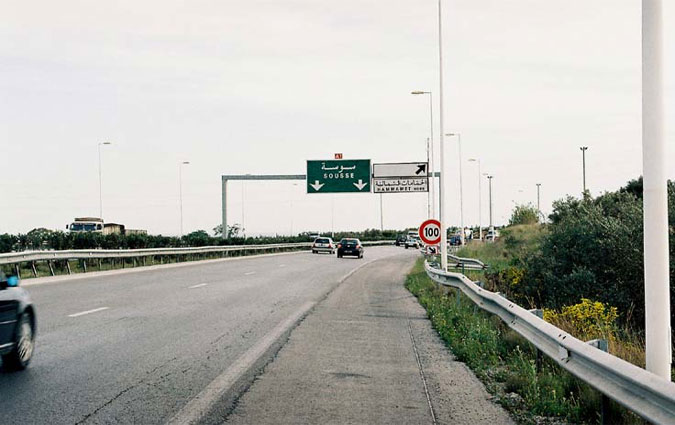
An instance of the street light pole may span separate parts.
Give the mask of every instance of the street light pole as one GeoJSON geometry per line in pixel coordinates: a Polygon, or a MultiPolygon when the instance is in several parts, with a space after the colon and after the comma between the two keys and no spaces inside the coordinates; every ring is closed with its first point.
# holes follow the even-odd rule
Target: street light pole
{"type": "Polygon", "coordinates": [[[494,241],[493,213],[492,190],[492,180],[494,176],[490,175],[487,176],[487,177],[489,181],[489,230],[491,233],[494,241]]]}
{"type": "Polygon", "coordinates": [[[478,213],[479,235],[479,239],[481,242],[483,238],[482,229],[482,213],[481,209],[482,199],[481,188],[482,184],[481,173],[481,165],[480,158],[476,159],[472,159],[467,160],[470,162],[477,162],[478,166],[478,213]]]}
{"type": "Polygon", "coordinates": [[[441,226],[441,262],[442,270],[447,271],[447,229],[445,217],[445,191],[444,182],[446,174],[444,164],[444,103],[443,96],[444,92],[443,87],[443,67],[442,44],[442,15],[441,0],[438,0],[438,30],[439,41],[438,45],[439,49],[439,82],[440,104],[440,171],[439,190],[440,194],[439,213],[439,219],[441,226]]]}
{"type": "Polygon", "coordinates": [[[582,152],[582,158],[583,178],[583,194],[585,198],[586,190],[586,168],[585,157],[585,153],[588,148],[589,147],[582,146],[584,147],[579,147],[582,152]]]}
{"type": "Polygon", "coordinates": [[[670,311],[668,215],[666,148],[664,125],[663,48],[662,36],[663,32],[662,0],[642,0],[642,111],[643,191],[644,255],[646,363],[647,370],[669,381],[671,380],[672,350],[670,319],[670,311]]]}
{"type": "Polygon", "coordinates": [[[98,144],[98,157],[99,185],[99,218],[103,219],[102,206],[102,173],[101,150],[101,146],[104,145],[111,145],[111,142],[101,142],[99,143],[98,144]]]}
{"type": "Polygon", "coordinates": [[[537,202],[538,220],[542,215],[540,208],[540,189],[541,183],[536,183],[537,191],[537,202]]]}
{"type": "Polygon", "coordinates": [[[460,236],[461,244],[464,245],[465,243],[465,233],[463,217],[463,194],[462,171],[461,135],[461,133],[449,133],[445,136],[457,136],[458,140],[459,162],[459,180],[460,202],[460,220],[461,232],[460,236]]]}
{"type": "Polygon", "coordinates": [[[412,91],[411,94],[416,95],[429,94],[430,120],[430,137],[427,141],[427,160],[429,169],[428,171],[430,188],[428,194],[428,211],[429,209],[428,218],[434,217],[436,213],[435,210],[434,181],[434,177],[433,173],[434,169],[434,147],[433,114],[433,97],[431,91],[412,91]],[[428,155],[430,151],[431,156],[428,155]]]}
{"type": "MultiPolygon", "coordinates": [[[[191,163],[188,161],[183,161],[179,163],[179,194],[180,216],[180,235],[178,236],[182,237],[183,235],[183,211],[182,188],[182,169],[183,165],[187,165],[191,163]]],[[[223,229],[224,233],[227,230],[223,229]]]]}

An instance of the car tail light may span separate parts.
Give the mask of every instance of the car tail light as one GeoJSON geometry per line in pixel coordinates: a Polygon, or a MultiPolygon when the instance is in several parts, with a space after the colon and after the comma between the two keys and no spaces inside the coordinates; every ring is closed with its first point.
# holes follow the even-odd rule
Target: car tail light
{"type": "Polygon", "coordinates": [[[339,242],[337,245],[337,248],[341,248],[342,246],[339,242]]]}
{"type": "Polygon", "coordinates": [[[356,249],[359,249],[360,247],[361,246],[357,244],[356,247],[356,249]]]}
{"type": "Polygon", "coordinates": [[[328,247],[331,248],[332,248],[332,244],[329,244],[328,247]]]}

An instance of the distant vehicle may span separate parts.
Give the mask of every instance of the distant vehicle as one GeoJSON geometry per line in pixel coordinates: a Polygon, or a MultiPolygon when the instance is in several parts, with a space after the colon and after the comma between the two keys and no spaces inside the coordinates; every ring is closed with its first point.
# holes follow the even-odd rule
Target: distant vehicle
{"type": "Polygon", "coordinates": [[[94,217],[81,217],[75,218],[72,223],[65,227],[72,233],[81,233],[88,232],[103,233],[104,229],[104,223],[103,219],[94,217]]]}
{"type": "Polygon", "coordinates": [[[331,238],[319,237],[314,240],[312,247],[312,253],[327,252],[331,254],[335,254],[335,244],[331,238]]]}
{"type": "Polygon", "coordinates": [[[74,219],[73,223],[65,226],[72,233],[81,233],[90,232],[101,233],[105,235],[115,234],[126,235],[132,235],[147,234],[147,230],[137,229],[127,229],[124,224],[112,223],[104,223],[103,219],[95,217],[82,217],[74,219]]]}
{"type": "Polygon", "coordinates": [[[364,253],[364,249],[362,244],[359,239],[351,238],[344,238],[337,244],[337,257],[341,258],[345,255],[351,255],[356,256],[359,258],[363,258],[364,253]]]}
{"type": "Polygon", "coordinates": [[[488,231],[485,236],[485,239],[488,240],[494,240],[499,239],[500,235],[499,236],[499,231],[496,229],[492,230],[488,230],[488,231]]]}
{"type": "Polygon", "coordinates": [[[309,238],[312,242],[316,240],[317,238],[321,237],[319,233],[315,233],[317,234],[309,234],[309,238]]]}
{"type": "Polygon", "coordinates": [[[459,235],[452,235],[449,240],[448,243],[452,246],[456,246],[461,245],[461,236],[459,235]]]}
{"type": "Polygon", "coordinates": [[[33,305],[28,294],[23,288],[19,288],[19,279],[15,276],[6,276],[0,270],[0,355],[2,359],[3,368],[10,370],[24,370],[28,365],[32,357],[36,330],[36,319],[33,305]]]}
{"type": "Polygon", "coordinates": [[[422,244],[418,237],[408,236],[406,240],[404,245],[406,249],[411,248],[419,249],[422,245],[422,244]]]}
{"type": "Polygon", "coordinates": [[[396,238],[395,243],[396,246],[399,246],[404,245],[407,238],[407,236],[403,234],[399,234],[396,238]]]}

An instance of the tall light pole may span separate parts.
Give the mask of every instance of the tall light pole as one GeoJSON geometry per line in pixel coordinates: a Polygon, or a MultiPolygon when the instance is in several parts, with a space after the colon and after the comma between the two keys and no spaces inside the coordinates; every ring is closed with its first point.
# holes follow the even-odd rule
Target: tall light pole
{"type": "Polygon", "coordinates": [[[101,146],[104,145],[110,145],[113,143],[109,142],[99,142],[98,145],[98,162],[99,168],[98,166],[99,176],[99,218],[103,219],[102,204],[102,173],[101,150],[101,146]]]}
{"type": "Polygon", "coordinates": [[[537,191],[537,203],[538,219],[540,219],[542,215],[540,207],[540,191],[541,183],[536,183],[537,191]]]}
{"type": "Polygon", "coordinates": [[[647,370],[669,381],[671,380],[672,348],[670,321],[670,312],[668,213],[666,149],[664,126],[663,48],[662,37],[663,33],[662,0],[642,0],[642,117],[644,244],[646,365],[647,370]]]}
{"type": "Polygon", "coordinates": [[[459,179],[460,201],[460,220],[461,232],[460,239],[463,246],[465,243],[465,232],[463,218],[463,194],[462,171],[462,164],[461,141],[461,133],[449,133],[445,135],[450,137],[455,136],[458,138],[459,166],[459,179]]]}
{"type": "Polygon", "coordinates": [[[442,15],[441,0],[438,0],[438,30],[439,41],[438,45],[439,49],[439,73],[440,113],[440,169],[439,190],[440,194],[439,211],[439,219],[441,226],[441,265],[443,270],[447,271],[447,229],[445,217],[445,201],[444,180],[446,175],[444,165],[444,102],[443,97],[444,93],[443,86],[443,72],[442,39],[442,15]]]}
{"type": "Polygon", "coordinates": [[[430,120],[430,137],[427,141],[427,160],[429,168],[429,173],[430,178],[429,182],[430,186],[428,194],[428,218],[434,217],[436,213],[435,211],[434,182],[434,178],[433,174],[434,168],[434,143],[433,134],[434,136],[433,127],[433,108],[432,91],[412,91],[411,94],[416,95],[420,95],[429,94],[430,120]]]}
{"type": "MultiPolygon", "coordinates": [[[[183,235],[183,211],[182,188],[182,171],[183,165],[187,165],[191,163],[188,161],[183,161],[179,163],[179,194],[180,216],[180,235],[178,236],[182,237],[183,235]]],[[[224,233],[227,230],[223,229],[224,233]]]]}
{"type": "Polygon", "coordinates": [[[481,165],[480,158],[476,159],[475,158],[471,158],[467,161],[472,162],[477,162],[478,166],[478,213],[479,235],[479,239],[481,242],[483,238],[482,231],[482,222],[481,201],[482,197],[481,192],[482,181],[481,176],[481,165]]]}
{"type": "Polygon", "coordinates": [[[585,153],[588,148],[589,147],[583,146],[579,148],[582,152],[582,159],[583,179],[583,194],[585,198],[586,192],[586,168],[585,157],[585,153]]]}
{"type": "Polygon", "coordinates": [[[489,183],[489,230],[491,233],[494,241],[494,235],[493,216],[493,212],[492,191],[492,180],[494,176],[490,175],[487,175],[487,176],[489,183]]]}

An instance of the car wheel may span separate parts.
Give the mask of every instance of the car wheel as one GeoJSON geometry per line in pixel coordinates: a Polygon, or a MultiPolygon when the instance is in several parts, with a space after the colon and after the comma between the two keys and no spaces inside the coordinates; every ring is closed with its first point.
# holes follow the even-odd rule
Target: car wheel
{"type": "Polygon", "coordinates": [[[31,360],[34,348],[34,335],[30,313],[26,313],[22,315],[17,324],[15,346],[11,352],[2,357],[4,367],[11,370],[22,370],[26,368],[31,360]]]}
{"type": "Polygon", "coordinates": [[[315,254],[318,252],[316,250],[312,250],[312,253],[315,254]]]}

